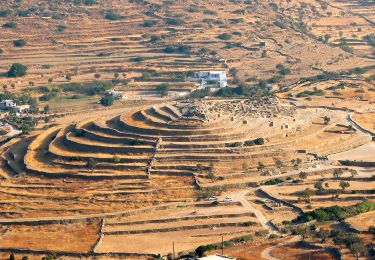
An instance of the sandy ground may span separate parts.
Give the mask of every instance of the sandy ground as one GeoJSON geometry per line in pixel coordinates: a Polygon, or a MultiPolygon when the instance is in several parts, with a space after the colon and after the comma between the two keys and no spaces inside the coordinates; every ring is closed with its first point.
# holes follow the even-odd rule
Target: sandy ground
{"type": "Polygon", "coordinates": [[[124,235],[105,235],[102,245],[99,247],[98,252],[132,252],[155,253],[167,254],[173,252],[172,249],[173,242],[175,242],[175,250],[178,252],[189,250],[193,250],[200,245],[203,245],[213,243],[219,243],[221,240],[221,235],[225,235],[226,240],[232,237],[240,236],[250,232],[254,231],[254,227],[240,227],[236,228],[230,227],[222,227],[224,228],[208,229],[202,229],[187,231],[168,232],[144,234],[124,235]]]}
{"type": "Polygon", "coordinates": [[[94,221],[89,223],[63,224],[59,225],[55,224],[35,226],[15,226],[7,227],[5,226],[1,227],[0,242],[0,247],[7,248],[20,248],[24,249],[60,251],[81,252],[87,252],[92,248],[99,236],[98,234],[100,227],[99,221],[94,221]],[[59,243],[56,243],[56,239],[58,239],[59,243]]]}
{"type": "Polygon", "coordinates": [[[351,150],[329,156],[329,159],[334,160],[348,160],[367,161],[374,162],[375,160],[375,142],[371,142],[351,150]]]}
{"type": "Polygon", "coordinates": [[[375,212],[369,212],[361,214],[360,214],[354,217],[349,218],[345,220],[345,221],[349,223],[357,229],[361,231],[368,231],[369,227],[371,226],[375,226],[375,212]]]}

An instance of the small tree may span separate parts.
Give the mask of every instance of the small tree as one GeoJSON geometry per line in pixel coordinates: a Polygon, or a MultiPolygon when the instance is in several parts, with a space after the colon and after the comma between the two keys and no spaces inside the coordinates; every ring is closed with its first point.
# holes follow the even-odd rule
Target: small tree
{"type": "Polygon", "coordinates": [[[321,181],[316,182],[314,184],[314,188],[319,191],[320,191],[324,190],[323,186],[323,182],[321,181]]]}
{"type": "Polygon", "coordinates": [[[334,178],[338,178],[343,174],[341,170],[336,168],[333,170],[333,176],[334,178]]]}
{"type": "Polygon", "coordinates": [[[45,114],[49,113],[50,109],[49,105],[47,104],[48,105],[44,106],[44,110],[43,108],[45,114]]]}
{"type": "Polygon", "coordinates": [[[17,39],[19,40],[14,40],[13,43],[14,46],[17,47],[22,47],[26,45],[26,41],[23,39],[17,39]]]}
{"type": "Polygon", "coordinates": [[[116,155],[114,155],[112,159],[114,163],[119,163],[120,161],[120,157],[116,155]]]}
{"type": "Polygon", "coordinates": [[[164,83],[159,85],[156,88],[157,93],[161,95],[162,96],[167,96],[170,88],[169,85],[170,84],[164,83]]]}
{"type": "Polygon", "coordinates": [[[329,124],[331,120],[330,117],[326,116],[324,116],[324,124],[327,125],[329,124]]]}
{"type": "Polygon", "coordinates": [[[298,226],[296,230],[297,234],[301,236],[303,240],[308,236],[309,232],[309,230],[307,226],[298,226]]]}
{"type": "Polygon", "coordinates": [[[69,74],[68,73],[65,77],[66,80],[70,82],[72,80],[72,76],[69,74]]]}
{"type": "Polygon", "coordinates": [[[323,228],[321,228],[318,233],[318,235],[321,239],[321,243],[325,243],[328,238],[329,238],[330,232],[330,231],[323,228]]]}
{"type": "Polygon", "coordinates": [[[109,106],[113,105],[114,99],[110,96],[105,96],[101,98],[100,103],[101,105],[105,106],[109,106]]]}
{"type": "Polygon", "coordinates": [[[28,260],[29,259],[28,256],[24,256],[23,255],[22,260],[28,260]]]}
{"type": "Polygon", "coordinates": [[[9,260],[15,260],[15,257],[13,253],[11,253],[9,257],[9,260]]]}
{"type": "Polygon", "coordinates": [[[93,158],[89,158],[88,162],[87,163],[87,167],[93,172],[97,164],[96,160],[93,158]]]}
{"type": "Polygon", "coordinates": [[[315,192],[309,188],[306,188],[302,193],[301,195],[303,200],[308,203],[310,203],[311,199],[311,196],[315,195],[315,192]]]}
{"type": "Polygon", "coordinates": [[[294,168],[296,169],[300,168],[300,167],[302,163],[302,159],[298,158],[296,159],[292,159],[291,162],[292,163],[294,168]]]}
{"type": "Polygon", "coordinates": [[[95,79],[99,79],[101,76],[101,74],[97,73],[94,75],[95,79]]]}
{"type": "Polygon", "coordinates": [[[308,176],[306,172],[302,171],[298,174],[298,175],[300,179],[304,179],[303,180],[307,178],[307,176],[308,176]]]}
{"type": "Polygon", "coordinates": [[[14,63],[10,68],[7,73],[7,76],[10,77],[21,77],[26,75],[27,71],[27,66],[24,65],[19,63],[14,63]]]}
{"type": "Polygon", "coordinates": [[[216,177],[213,169],[210,169],[208,173],[207,174],[207,178],[212,179],[210,180],[214,180],[216,177]]]}
{"type": "Polygon", "coordinates": [[[367,250],[366,251],[366,246],[364,245],[362,241],[358,241],[350,245],[350,250],[355,258],[358,260],[360,257],[360,256],[364,255],[367,250]]]}
{"type": "Polygon", "coordinates": [[[340,181],[339,185],[342,189],[343,190],[344,190],[349,187],[350,187],[350,183],[346,181],[340,181]]]}
{"type": "Polygon", "coordinates": [[[260,173],[261,172],[266,168],[265,166],[262,162],[258,162],[257,169],[260,173]]]}
{"type": "Polygon", "coordinates": [[[283,167],[284,167],[284,163],[280,160],[276,160],[275,163],[276,167],[279,169],[283,167]]]}
{"type": "Polygon", "coordinates": [[[117,73],[114,73],[114,78],[116,78],[116,80],[119,76],[119,73],[115,72],[117,73]]]}

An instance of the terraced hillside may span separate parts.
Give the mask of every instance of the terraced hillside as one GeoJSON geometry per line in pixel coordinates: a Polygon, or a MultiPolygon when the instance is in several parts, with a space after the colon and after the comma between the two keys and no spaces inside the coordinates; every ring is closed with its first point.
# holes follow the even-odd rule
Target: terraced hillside
{"type": "MultiPolygon", "coordinates": [[[[156,86],[162,83],[169,83],[172,91],[179,93],[188,91],[194,88],[194,84],[184,81],[190,72],[208,69],[212,70],[234,68],[232,73],[242,80],[253,81],[272,78],[277,81],[283,78],[275,67],[279,63],[291,69],[291,74],[286,76],[286,82],[325,71],[339,71],[373,64],[372,46],[363,39],[372,32],[371,15],[374,6],[355,3],[350,7],[344,2],[327,1],[312,1],[306,4],[299,1],[278,2],[264,1],[225,1],[212,0],[203,2],[185,1],[94,1],[94,5],[76,4],[80,1],[65,1],[61,4],[56,1],[21,1],[13,4],[8,1],[0,3],[2,14],[0,21],[3,26],[0,47],[2,49],[0,71],[5,73],[13,62],[21,62],[29,67],[28,76],[15,80],[0,76],[0,83],[18,88],[48,84],[49,79],[56,84],[67,82],[66,75],[71,82],[82,82],[96,79],[109,80],[115,77],[119,79],[133,80],[124,89],[153,94],[156,86]],[[338,18],[340,11],[334,5],[343,5],[344,12],[355,20],[355,26],[345,26],[345,30],[361,30],[355,39],[344,34],[348,46],[358,46],[352,54],[335,46],[338,38],[333,34],[331,40],[334,44],[328,45],[311,36],[309,27],[315,35],[326,34],[326,28],[322,32],[314,31],[329,23],[329,19],[339,19],[349,21],[346,17],[338,18]],[[26,40],[26,46],[16,48],[14,41],[20,39],[26,40]],[[304,22],[317,24],[308,26],[304,22]]],[[[335,34],[340,31],[335,28],[335,34]]]]}
{"type": "MultiPolygon", "coordinates": [[[[255,184],[273,175],[295,168],[303,167],[313,158],[338,152],[359,146],[370,141],[370,138],[358,132],[346,123],[345,113],[330,113],[320,109],[297,109],[292,106],[279,104],[276,98],[266,98],[262,100],[205,100],[157,105],[134,111],[118,117],[105,119],[91,119],[76,124],[53,127],[33,138],[16,143],[7,150],[3,157],[6,163],[14,172],[22,173],[24,168],[27,175],[20,179],[11,179],[1,185],[1,191],[9,200],[27,197],[42,201],[48,205],[53,199],[62,204],[37,214],[50,215],[56,211],[62,214],[91,214],[108,211],[118,203],[127,209],[171,201],[190,201],[193,197],[193,190],[196,184],[205,187],[252,183],[255,184]],[[66,211],[64,204],[70,200],[76,201],[77,208],[72,207],[66,211]],[[89,205],[83,206],[82,201],[96,201],[98,208],[89,205]],[[331,122],[324,124],[323,116],[331,116],[331,122]],[[259,170],[259,164],[266,166],[259,170]]],[[[20,211],[8,208],[11,204],[5,203],[3,207],[3,216],[33,216],[33,209],[20,211]]]]}
{"type": "MultiPolygon", "coordinates": [[[[27,225],[35,226],[35,232],[41,234],[47,232],[45,225],[52,225],[55,233],[62,228],[61,223],[67,226],[66,240],[73,241],[74,232],[88,233],[89,237],[75,248],[79,252],[98,254],[112,253],[153,255],[157,253],[166,254],[170,252],[169,246],[178,237],[185,242],[179,245],[179,250],[191,250],[204,243],[216,243],[218,236],[224,235],[228,239],[257,234],[266,229],[277,234],[277,228],[262,213],[254,199],[258,194],[257,187],[277,180],[282,183],[298,176],[302,170],[314,177],[333,172],[332,165],[317,163],[327,156],[350,150],[365,144],[371,145],[371,137],[361,131],[349,120],[347,111],[328,110],[324,108],[299,106],[271,96],[262,98],[246,99],[205,99],[177,101],[139,107],[119,116],[93,118],[67,125],[58,125],[24,139],[15,139],[3,148],[0,192],[1,226],[4,234],[9,234],[9,238],[0,243],[0,247],[8,246],[17,236],[31,236],[27,225]],[[221,195],[220,200],[214,203],[207,200],[210,195],[221,195]],[[150,244],[147,249],[141,242],[146,236],[150,244]],[[229,193],[233,201],[223,201],[224,195],[229,193]],[[78,231],[71,222],[83,223],[78,231]],[[137,241],[137,243],[122,243],[118,241],[137,241]]],[[[22,246],[36,250],[53,250],[65,252],[63,247],[57,245],[35,246],[17,242],[13,248],[22,246]]],[[[284,208],[283,214],[274,220],[276,224],[297,215],[294,209],[284,208]]],[[[293,198],[294,194],[285,195],[280,185],[280,193],[270,193],[300,206],[293,198]]],[[[332,181],[331,186],[337,185],[337,181],[332,181]]],[[[304,182],[301,187],[309,187],[304,182]]]]}

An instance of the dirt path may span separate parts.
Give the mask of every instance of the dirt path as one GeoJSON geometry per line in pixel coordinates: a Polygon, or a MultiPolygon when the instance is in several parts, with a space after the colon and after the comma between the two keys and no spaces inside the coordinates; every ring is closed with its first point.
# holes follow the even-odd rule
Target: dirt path
{"type": "Polygon", "coordinates": [[[298,236],[293,236],[292,238],[286,241],[281,242],[273,246],[268,247],[261,252],[261,256],[263,259],[272,260],[279,260],[278,258],[274,257],[271,255],[271,251],[276,248],[279,247],[296,242],[302,239],[298,236]]]}
{"type": "Polygon", "coordinates": [[[237,201],[241,203],[243,207],[247,208],[248,209],[255,214],[256,217],[262,226],[263,227],[269,231],[269,232],[274,234],[278,234],[278,230],[275,228],[276,227],[269,222],[266,218],[263,213],[254,207],[246,198],[246,195],[252,190],[242,190],[240,191],[231,193],[227,196],[229,196],[234,200],[232,201],[237,201]]]}

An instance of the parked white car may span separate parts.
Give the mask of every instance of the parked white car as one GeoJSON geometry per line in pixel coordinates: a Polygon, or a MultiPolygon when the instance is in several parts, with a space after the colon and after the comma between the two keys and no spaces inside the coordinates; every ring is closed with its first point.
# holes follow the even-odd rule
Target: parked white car
{"type": "Polygon", "coordinates": [[[211,198],[210,196],[208,200],[211,201],[217,201],[218,199],[218,197],[216,196],[211,196],[211,198]]]}
{"type": "Polygon", "coordinates": [[[225,197],[224,200],[224,202],[231,202],[234,200],[230,197],[225,197]]]}

